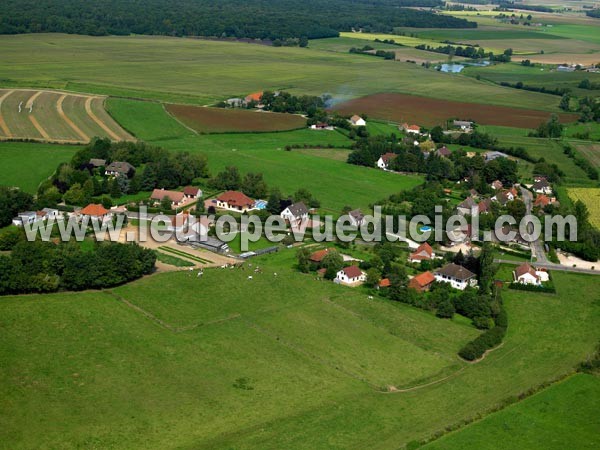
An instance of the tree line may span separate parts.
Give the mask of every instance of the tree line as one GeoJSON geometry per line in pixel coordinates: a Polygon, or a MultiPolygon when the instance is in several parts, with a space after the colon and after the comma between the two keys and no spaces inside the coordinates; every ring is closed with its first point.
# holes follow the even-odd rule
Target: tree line
{"type": "Polygon", "coordinates": [[[118,35],[141,34],[151,35],[249,38],[274,41],[295,38],[313,38],[338,37],[340,31],[359,29],[366,31],[391,33],[395,27],[444,28],[475,28],[478,24],[466,20],[414,9],[408,7],[437,7],[444,3],[440,0],[373,0],[362,2],[351,0],[307,0],[300,2],[292,0],[149,0],[142,2],[134,2],[123,0],[107,0],[100,2],[80,0],[4,0],[0,20],[0,34],[52,32],[93,35],[118,35]]]}
{"type": "Polygon", "coordinates": [[[77,290],[105,288],[122,284],[150,273],[154,270],[156,255],[153,250],[143,248],[136,244],[123,244],[110,242],[96,243],[92,252],[84,252],[78,242],[59,243],[36,241],[31,242],[24,239],[24,234],[21,230],[23,237],[13,244],[10,255],[0,255],[0,295],[13,294],[54,292],[60,290],[77,290]]]}

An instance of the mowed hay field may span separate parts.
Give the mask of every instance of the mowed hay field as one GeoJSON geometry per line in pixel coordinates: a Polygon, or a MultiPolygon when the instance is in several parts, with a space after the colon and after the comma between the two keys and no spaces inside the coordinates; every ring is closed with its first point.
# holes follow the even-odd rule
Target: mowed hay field
{"type": "Polygon", "coordinates": [[[0,140],[27,140],[71,144],[77,144],[88,143],[94,136],[107,137],[114,141],[133,140],[132,136],[122,129],[104,110],[104,97],[45,90],[11,89],[0,89],[0,140]]]}
{"type": "Polygon", "coordinates": [[[146,448],[274,449],[289,448],[361,448],[398,449],[479,415],[531,388],[571,372],[574,366],[592,352],[599,340],[600,313],[596,304],[600,278],[555,273],[556,295],[505,293],[510,323],[505,343],[477,364],[466,364],[456,357],[457,349],[480,332],[460,320],[442,320],[427,312],[377,298],[369,300],[365,292],[318,280],[294,271],[295,251],[284,249],[277,254],[253,259],[263,270],[248,281],[249,269],[208,269],[200,279],[187,271],[156,275],[110,291],[5,297],[0,300],[0,327],[4,340],[0,350],[1,441],[6,448],[107,448],[132,450],[146,448]],[[390,386],[417,389],[387,393],[390,386]]]}
{"type": "Polygon", "coordinates": [[[238,109],[212,108],[173,104],[166,104],[166,110],[188,127],[197,132],[204,133],[249,132],[259,132],[282,131],[306,127],[306,119],[298,115],[254,111],[238,109]]]}
{"type": "Polygon", "coordinates": [[[590,216],[590,221],[596,228],[600,229],[600,188],[568,188],[567,191],[570,198],[574,201],[578,200],[582,202],[587,206],[590,216]]]}
{"type": "MultiPolygon", "coordinates": [[[[374,118],[390,120],[400,123],[407,122],[428,126],[443,125],[448,118],[457,118],[474,121],[481,124],[497,125],[526,128],[534,128],[550,117],[551,113],[528,109],[507,107],[428,98],[402,94],[383,93],[364,97],[335,105],[332,109],[344,114],[365,114],[374,118]]],[[[558,115],[562,122],[573,122],[579,117],[575,114],[563,114],[558,115]]]]}

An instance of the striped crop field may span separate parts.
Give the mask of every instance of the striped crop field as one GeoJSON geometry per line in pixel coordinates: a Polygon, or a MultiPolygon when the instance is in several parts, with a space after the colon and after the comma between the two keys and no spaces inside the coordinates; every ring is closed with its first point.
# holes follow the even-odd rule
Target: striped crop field
{"type": "Polygon", "coordinates": [[[107,137],[114,141],[134,140],[134,138],[115,122],[104,109],[104,102],[106,97],[48,90],[8,89],[0,89],[0,140],[27,140],[67,144],[86,144],[94,137],[107,137]]]}

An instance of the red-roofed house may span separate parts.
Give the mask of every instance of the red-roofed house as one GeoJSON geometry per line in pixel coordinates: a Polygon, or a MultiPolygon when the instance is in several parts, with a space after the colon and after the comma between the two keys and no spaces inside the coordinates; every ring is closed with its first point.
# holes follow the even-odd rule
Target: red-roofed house
{"type": "Polygon", "coordinates": [[[544,282],[548,281],[549,279],[548,273],[544,270],[537,270],[528,263],[524,263],[516,268],[513,272],[514,280],[515,283],[526,284],[540,286],[544,282]]]}
{"type": "Polygon", "coordinates": [[[381,169],[386,170],[389,168],[389,164],[395,159],[396,159],[398,155],[394,153],[389,152],[380,156],[379,160],[377,162],[377,167],[381,169]]]}
{"type": "Polygon", "coordinates": [[[366,122],[364,119],[357,115],[353,115],[350,119],[350,121],[351,125],[356,126],[366,126],[366,122]]]}
{"type": "Polygon", "coordinates": [[[420,128],[418,125],[409,125],[406,123],[405,122],[402,126],[402,130],[406,132],[407,133],[416,134],[420,134],[421,129],[420,128]]]}
{"type": "Polygon", "coordinates": [[[409,257],[409,261],[413,263],[418,263],[424,260],[431,260],[435,258],[435,253],[430,245],[426,242],[420,245],[415,252],[411,253],[409,257]]]}
{"type": "Polygon", "coordinates": [[[257,92],[250,94],[245,97],[245,102],[248,103],[255,102],[259,104],[263,95],[263,94],[262,90],[261,92],[257,92]]]}
{"type": "Polygon", "coordinates": [[[380,288],[385,288],[390,287],[391,283],[389,279],[390,278],[384,278],[379,281],[378,286],[380,288]]]}
{"type": "Polygon", "coordinates": [[[173,191],[162,189],[154,189],[151,195],[150,199],[156,203],[160,203],[165,197],[169,199],[171,203],[172,208],[179,207],[183,202],[184,204],[185,196],[183,192],[173,191]]]}
{"type": "Polygon", "coordinates": [[[348,266],[337,272],[334,282],[341,284],[352,286],[356,286],[363,283],[366,279],[366,274],[357,266],[348,266]]]}
{"type": "Polygon", "coordinates": [[[415,276],[411,279],[408,284],[408,288],[414,289],[415,291],[420,292],[428,291],[433,283],[435,282],[435,276],[430,272],[428,271],[415,276]]]}
{"type": "Polygon", "coordinates": [[[89,217],[91,219],[98,219],[103,220],[110,219],[112,215],[109,210],[105,208],[100,204],[90,204],[80,210],[80,214],[85,217],[89,217]]]}
{"type": "Polygon", "coordinates": [[[202,195],[202,190],[197,187],[192,186],[188,186],[184,188],[183,193],[186,198],[192,199],[196,199],[201,197],[202,195]]]}
{"type": "Polygon", "coordinates": [[[225,209],[233,211],[242,212],[246,212],[254,208],[255,202],[250,198],[241,192],[237,191],[227,191],[222,194],[216,198],[217,202],[217,208],[225,209]]]}
{"type": "Polygon", "coordinates": [[[503,184],[500,180],[496,180],[491,183],[491,185],[492,189],[497,190],[499,190],[503,188],[503,184]]]}
{"type": "Polygon", "coordinates": [[[317,263],[321,263],[330,250],[331,249],[322,249],[311,254],[310,259],[311,262],[317,263]]]}

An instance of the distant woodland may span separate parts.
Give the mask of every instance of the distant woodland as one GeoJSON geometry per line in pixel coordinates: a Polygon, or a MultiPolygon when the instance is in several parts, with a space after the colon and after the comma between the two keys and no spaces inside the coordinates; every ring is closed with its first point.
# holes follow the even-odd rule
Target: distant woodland
{"type": "Polygon", "coordinates": [[[0,15],[0,34],[55,32],[91,35],[127,35],[132,34],[209,37],[272,40],[283,39],[336,37],[340,31],[350,31],[354,28],[374,32],[391,32],[394,27],[403,27],[475,28],[477,23],[445,15],[439,15],[428,11],[404,8],[417,6],[427,8],[443,5],[441,0],[143,0],[104,0],[100,2],[85,0],[3,0],[0,15]]]}

